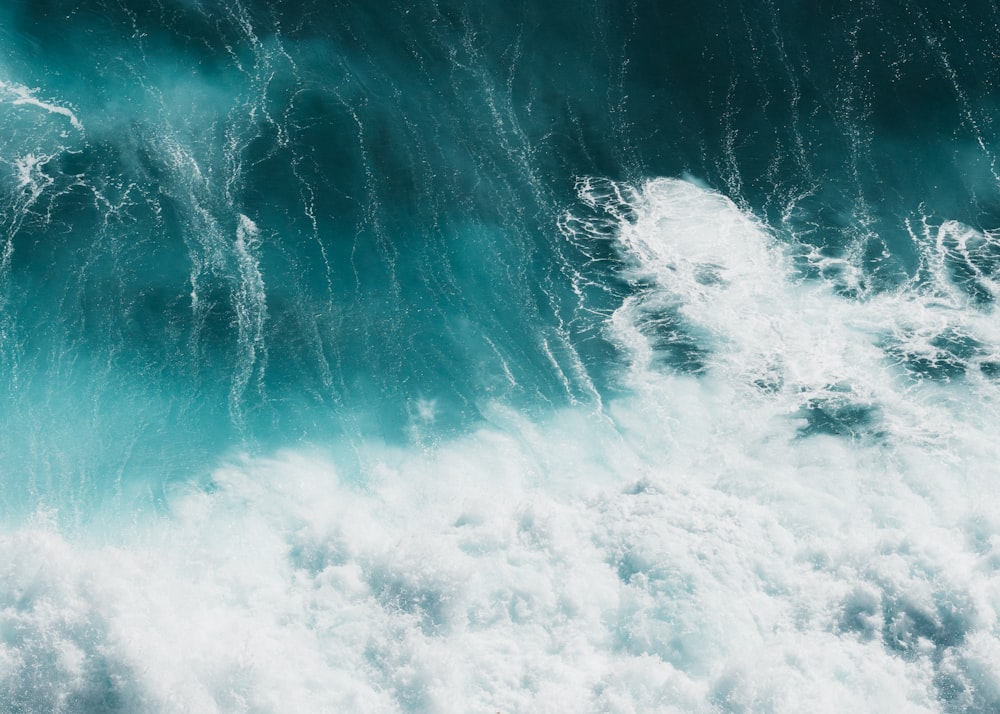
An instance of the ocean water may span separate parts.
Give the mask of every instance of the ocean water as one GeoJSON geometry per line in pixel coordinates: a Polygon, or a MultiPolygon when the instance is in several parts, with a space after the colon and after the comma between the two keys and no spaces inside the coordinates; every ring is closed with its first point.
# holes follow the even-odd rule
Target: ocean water
{"type": "Polygon", "coordinates": [[[244,0],[6,0],[0,21],[0,714],[359,712],[987,713],[1000,711],[1000,151],[1000,8],[993,2],[651,2],[244,0]]]}

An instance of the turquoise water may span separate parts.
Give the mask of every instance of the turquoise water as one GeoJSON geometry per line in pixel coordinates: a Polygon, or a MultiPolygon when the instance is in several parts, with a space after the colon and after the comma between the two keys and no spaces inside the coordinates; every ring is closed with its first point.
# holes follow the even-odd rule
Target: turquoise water
{"type": "Polygon", "coordinates": [[[798,712],[991,712],[1000,707],[1000,446],[1000,335],[993,306],[1000,292],[1000,176],[995,151],[1000,10],[992,4],[731,2],[723,3],[382,3],[177,0],[13,1],[0,8],[0,627],[0,712],[555,711],[798,712]]]}

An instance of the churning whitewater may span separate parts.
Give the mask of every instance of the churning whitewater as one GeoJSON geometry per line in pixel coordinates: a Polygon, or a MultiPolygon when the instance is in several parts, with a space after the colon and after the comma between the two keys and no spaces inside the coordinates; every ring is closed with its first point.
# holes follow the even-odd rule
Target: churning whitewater
{"type": "Polygon", "coordinates": [[[318,0],[14,0],[0,12],[0,714],[363,712],[985,713],[1000,711],[1000,189],[996,141],[1000,9],[985,0],[949,8],[918,0],[848,4],[734,0],[709,9],[695,3],[322,2],[318,0]]]}

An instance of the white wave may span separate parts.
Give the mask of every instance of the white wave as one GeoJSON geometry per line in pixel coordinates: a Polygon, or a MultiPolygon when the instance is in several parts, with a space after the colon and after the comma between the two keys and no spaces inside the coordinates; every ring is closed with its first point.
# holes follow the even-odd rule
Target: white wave
{"type": "Polygon", "coordinates": [[[370,468],[359,482],[345,481],[328,458],[291,451],[268,459],[239,459],[215,472],[210,489],[175,489],[168,511],[103,544],[63,535],[44,517],[0,539],[0,697],[17,711],[111,711],[646,712],[985,712],[1000,705],[1000,534],[996,386],[973,370],[951,381],[912,378],[899,354],[928,356],[920,340],[960,326],[986,346],[1000,344],[988,314],[960,296],[951,302],[913,288],[866,302],[844,300],[825,285],[798,281],[767,230],[720,195],[696,186],[659,181],[621,193],[620,248],[643,292],[616,313],[612,332],[634,348],[633,396],[608,402],[602,415],[574,407],[537,422],[495,406],[480,431],[428,449],[365,444],[359,459],[370,468]],[[640,301],[669,304],[706,345],[706,367],[695,374],[658,368],[640,353],[657,348],[641,328],[640,301]],[[873,402],[877,425],[861,440],[834,429],[802,430],[816,397],[873,402]],[[752,380],[768,362],[781,378],[765,390],[752,380]]]}
{"type": "Polygon", "coordinates": [[[917,475],[933,485],[940,463],[920,465],[899,453],[893,461],[833,440],[802,449],[786,439],[767,445],[748,429],[713,424],[723,409],[691,385],[674,393],[674,406],[616,404],[619,436],[600,419],[571,411],[542,426],[498,412],[495,425],[429,454],[384,448],[367,453],[374,470],[364,487],[341,482],[333,465],[299,454],[239,462],[214,474],[214,490],[175,493],[170,513],[114,547],[70,543],[42,522],[2,539],[0,692],[30,711],[79,711],[85,702],[111,697],[125,711],[621,711],[941,711],[934,682],[946,660],[959,682],[973,679],[980,696],[996,696],[1000,682],[986,665],[995,651],[998,540],[984,535],[1000,525],[995,499],[950,515],[943,506],[960,495],[966,479],[938,484],[936,494],[919,495],[909,488],[917,475]]]}

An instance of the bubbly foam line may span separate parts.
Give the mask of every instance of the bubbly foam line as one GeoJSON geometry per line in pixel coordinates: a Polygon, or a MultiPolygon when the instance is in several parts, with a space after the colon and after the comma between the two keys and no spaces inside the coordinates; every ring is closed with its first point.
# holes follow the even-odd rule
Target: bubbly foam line
{"type": "Polygon", "coordinates": [[[234,247],[239,276],[239,286],[234,293],[238,323],[240,354],[239,370],[235,373],[230,391],[230,412],[237,423],[242,423],[240,404],[245,390],[255,369],[262,375],[267,353],[264,337],[264,327],[267,317],[265,285],[256,254],[260,239],[258,226],[244,214],[239,215],[234,247]]]}
{"type": "Polygon", "coordinates": [[[40,100],[34,95],[40,90],[36,88],[32,89],[18,84],[12,84],[0,80],[0,96],[6,95],[13,98],[10,103],[15,106],[33,106],[51,113],[60,115],[68,118],[73,128],[81,132],[85,131],[83,125],[72,110],[66,107],[40,100]]]}

